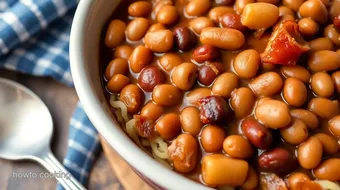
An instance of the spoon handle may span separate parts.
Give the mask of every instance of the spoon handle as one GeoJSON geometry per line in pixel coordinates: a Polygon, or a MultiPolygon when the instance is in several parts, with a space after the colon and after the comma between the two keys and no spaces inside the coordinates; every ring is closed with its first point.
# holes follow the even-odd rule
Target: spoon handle
{"type": "Polygon", "coordinates": [[[59,183],[67,190],[86,190],[86,188],[69,173],[59,161],[58,161],[50,150],[47,151],[38,157],[41,158],[38,160],[49,172],[54,174],[59,183]]]}

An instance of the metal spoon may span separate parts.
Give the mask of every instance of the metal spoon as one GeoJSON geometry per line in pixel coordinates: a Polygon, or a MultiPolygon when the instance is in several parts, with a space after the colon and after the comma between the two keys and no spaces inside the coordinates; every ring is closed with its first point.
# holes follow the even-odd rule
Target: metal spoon
{"type": "Polygon", "coordinates": [[[85,189],[63,166],[55,157],[51,151],[49,144],[51,140],[53,128],[53,123],[52,118],[48,109],[41,99],[31,91],[22,85],[6,79],[0,78],[0,158],[15,160],[27,159],[36,161],[45,167],[50,173],[60,175],[56,178],[63,187],[68,190],[81,190],[85,189]]]}

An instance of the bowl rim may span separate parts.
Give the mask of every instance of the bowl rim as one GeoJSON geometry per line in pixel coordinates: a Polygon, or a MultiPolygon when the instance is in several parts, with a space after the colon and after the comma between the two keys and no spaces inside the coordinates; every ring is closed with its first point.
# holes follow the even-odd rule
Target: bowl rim
{"type": "Polygon", "coordinates": [[[86,74],[85,63],[83,53],[86,49],[84,41],[89,18],[93,13],[92,9],[99,0],[84,0],[80,1],[73,19],[70,38],[70,66],[75,88],[85,112],[97,130],[112,147],[135,169],[159,185],[167,189],[195,189],[199,190],[210,189],[210,188],[186,178],[164,167],[144,152],[125,135],[120,135],[122,132],[119,126],[113,123],[111,119],[107,115],[102,107],[101,103],[95,95],[95,92],[91,85],[88,75],[86,74]]]}

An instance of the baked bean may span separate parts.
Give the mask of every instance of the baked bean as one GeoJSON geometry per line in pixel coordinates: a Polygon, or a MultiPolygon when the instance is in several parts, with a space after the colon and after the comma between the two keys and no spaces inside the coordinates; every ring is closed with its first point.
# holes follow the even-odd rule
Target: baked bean
{"type": "Polygon", "coordinates": [[[326,73],[322,72],[317,72],[312,76],[310,86],[311,84],[311,89],[312,89],[314,93],[321,97],[329,97],[333,95],[334,91],[334,84],[330,75],[326,73]]]}
{"type": "Polygon", "coordinates": [[[203,157],[202,162],[202,176],[205,183],[209,185],[220,185],[218,186],[224,185],[237,186],[242,185],[245,181],[247,177],[248,169],[249,167],[247,162],[243,160],[238,159],[234,159],[221,154],[213,154],[211,155],[207,155],[203,157]]]}
{"type": "Polygon", "coordinates": [[[231,135],[226,138],[225,139],[223,143],[223,150],[229,155],[235,158],[246,159],[252,156],[254,152],[252,145],[251,145],[247,139],[239,135],[231,135]]]}
{"type": "Polygon", "coordinates": [[[220,19],[220,26],[222,26],[224,28],[229,28],[239,30],[243,32],[244,31],[247,29],[246,27],[242,25],[241,20],[241,16],[235,13],[226,13],[228,14],[224,14],[220,19]]]}
{"type": "Polygon", "coordinates": [[[333,22],[334,28],[338,31],[340,31],[340,14],[338,15],[335,17],[334,16],[333,22]]]}
{"type": "Polygon", "coordinates": [[[338,101],[324,98],[314,98],[310,100],[308,106],[308,110],[309,110],[318,116],[324,119],[329,119],[333,117],[339,113],[339,105],[338,101]]]}
{"type": "Polygon", "coordinates": [[[208,0],[191,0],[187,5],[185,10],[187,15],[192,16],[201,16],[205,14],[209,10],[210,6],[210,1],[208,0]]]}
{"type": "Polygon", "coordinates": [[[313,137],[309,137],[307,141],[306,141],[299,146],[297,152],[297,157],[300,164],[303,168],[308,169],[312,169],[316,167],[320,162],[322,157],[322,151],[323,151],[321,142],[318,139],[318,138],[311,136],[313,137]]]}
{"type": "Polygon", "coordinates": [[[257,188],[259,183],[259,178],[257,172],[253,167],[249,166],[247,177],[245,181],[240,187],[245,190],[252,190],[257,188]]]}
{"type": "Polygon", "coordinates": [[[185,51],[189,50],[195,46],[196,44],[196,38],[192,31],[186,27],[182,26],[178,27],[177,27],[173,30],[173,34],[174,36],[175,42],[177,46],[180,50],[185,51]]]}
{"type": "Polygon", "coordinates": [[[215,0],[215,4],[218,5],[232,5],[234,2],[234,0],[215,0]]]}
{"type": "Polygon", "coordinates": [[[241,23],[245,26],[249,28],[254,30],[265,29],[270,27],[273,26],[278,19],[279,17],[279,10],[277,6],[267,3],[254,3],[250,4],[247,4],[244,9],[242,14],[241,23]]]}
{"type": "Polygon", "coordinates": [[[280,76],[275,72],[267,72],[263,74],[258,76],[248,84],[249,86],[257,96],[270,96],[280,92],[281,89],[283,85],[283,82],[280,76]]]}
{"type": "Polygon", "coordinates": [[[340,115],[334,117],[330,120],[329,120],[328,124],[328,128],[332,133],[334,135],[338,137],[340,137],[340,115]]]}
{"type": "Polygon", "coordinates": [[[300,7],[306,0],[283,0],[283,4],[291,9],[296,12],[298,11],[300,7]]]}
{"type": "Polygon", "coordinates": [[[142,46],[137,46],[133,51],[129,59],[130,67],[133,72],[138,73],[145,67],[151,63],[153,58],[153,54],[151,50],[149,48],[142,46]]]}
{"type": "Polygon", "coordinates": [[[255,97],[254,93],[248,88],[246,87],[242,87],[238,89],[233,90],[231,94],[230,104],[235,114],[236,118],[242,118],[247,116],[252,112],[254,104],[255,104],[255,97]]]}
{"type": "Polygon", "coordinates": [[[198,71],[198,81],[202,84],[207,86],[211,85],[218,75],[224,71],[223,64],[216,62],[212,62],[214,63],[208,63],[200,67],[198,71]]]}
{"type": "Polygon", "coordinates": [[[324,4],[319,0],[308,0],[301,5],[298,12],[299,12],[300,16],[304,18],[310,18],[316,21],[321,24],[325,24],[327,22],[328,14],[327,10],[324,4]]]}
{"type": "Polygon", "coordinates": [[[222,96],[222,97],[226,98],[230,98],[231,94],[231,93],[238,85],[238,77],[233,73],[227,72],[225,73],[224,73],[218,77],[217,78],[214,83],[212,87],[212,92],[216,95],[222,96]]]}
{"type": "Polygon", "coordinates": [[[296,172],[290,175],[289,176],[287,182],[290,189],[299,189],[301,184],[307,181],[310,181],[310,178],[305,174],[300,172],[296,172]]]}
{"type": "Polygon", "coordinates": [[[255,0],[235,0],[234,6],[236,11],[238,12],[236,13],[242,14],[243,11],[245,6],[248,4],[255,3],[255,0]]]}
{"type": "Polygon", "coordinates": [[[251,78],[255,77],[257,72],[258,71],[261,60],[260,55],[256,50],[252,49],[247,49],[249,50],[245,50],[238,54],[234,60],[233,64],[235,71],[240,78],[250,79],[251,78]]]}
{"type": "Polygon", "coordinates": [[[159,10],[157,14],[157,18],[156,18],[158,22],[164,25],[171,25],[176,23],[179,17],[179,15],[175,6],[169,5],[165,5],[159,10]]]}
{"type": "Polygon", "coordinates": [[[164,111],[164,109],[163,107],[156,104],[151,101],[144,105],[144,106],[141,110],[140,115],[146,118],[147,119],[154,121],[154,122],[163,115],[164,111]]]}
{"type": "Polygon", "coordinates": [[[197,105],[198,105],[198,103],[199,99],[210,96],[212,95],[212,91],[208,88],[196,88],[192,90],[186,97],[185,101],[190,104],[197,105]]]}
{"type": "Polygon", "coordinates": [[[177,105],[181,102],[183,94],[182,93],[178,88],[172,85],[168,84],[161,84],[154,87],[152,94],[152,98],[154,102],[162,106],[173,106],[177,105]]]}
{"type": "Polygon", "coordinates": [[[199,18],[195,18],[191,20],[190,19],[189,25],[192,30],[197,34],[200,35],[203,29],[209,27],[213,27],[214,25],[213,21],[206,17],[197,17],[199,18]]]}
{"type": "Polygon", "coordinates": [[[273,172],[279,174],[285,174],[289,173],[295,169],[297,165],[296,160],[293,155],[289,153],[286,149],[282,148],[275,148],[273,149],[265,152],[261,154],[258,158],[258,163],[261,170],[268,172],[273,172]]]}
{"type": "Polygon", "coordinates": [[[319,0],[327,7],[329,5],[330,1],[331,0],[319,0]]]}
{"type": "Polygon", "coordinates": [[[336,88],[337,93],[340,93],[340,71],[337,71],[333,73],[332,76],[333,81],[335,85],[335,90],[336,88]]]}
{"type": "Polygon", "coordinates": [[[181,124],[179,115],[175,113],[169,113],[164,115],[157,121],[155,126],[158,133],[164,140],[171,140],[177,136],[181,131],[181,124]]]}
{"type": "Polygon", "coordinates": [[[202,146],[206,152],[217,152],[223,149],[223,142],[225,138],[226,135],[224,129],[220,127],[213,125],[207,125],[202,131],[201,138],[201,142],[202,146]]]}
{"type": "Polygon", "coordinates": [[[123,42],[125,38],[125,32],[126,26],[125,22],[122,21],[117,19],[115,19],[111,21],[106,32],[105,39],[105,45],[108,47],[113,48],[117,46],[123,42]]]}
{"type": "Polygon", "coordinates": [[[137,41],[142,39],[146,33],[149,27],[149,21],[146,19],[141,17],[137,17],[139,18],[136,18],[129,23],[126,29],[126,34],[129,40],[133,41],[137,41]]]}
{"type": "Polygon", "coordinates": [[[286,6],[282,6],[278,7],[279,9],[279,16],[289,15],[294,16],[294,14],[291,8],[290,8],[286,6]]]}
{"type": "Polygon", "coordinates": [[[318,133],[313,136],[319,139],[318,140],[321,142],[323,148],[323,152],[325,152],[327,154],[334,154],[338,152],[338,149],[339,147],[336,139],[333,137],[324,133],[318,133]]]}
{"type": "Polygon", "coordinates": [[[289,78],[285,80],[283,90],[283,95],[286,102],[290,105],[296,107],[301,107],[307,100],[307,89],[303,82],[298,79],[294,78],[289,78]]]}
{"type": "Polygon", "coordinates": [[[152,51],[160,53],[166,52],[172,49],[174,41],[172,33],[170,30],[160,29],[152,32],[149,32],[145,35],[144,42],[146,46],[147,47],[151,49],[152,51]]]}
{"type": "Polygon", "coordinates": [[[276,65],[274,64],[262,62],[261,61],[260,66],[261,70],[267,71],[271,71],[275,69],[276,67],[276,65]]]}
{"type": "Polygon", "coordinates": [[[110,62],[106,68],[105,73],[105,79],[109,81],[114,75],[119,74],[123,74],[123,75],[128,72],[129,68],[128,63],[125,59],[120,58],[116,58],[110,62]]]}
{"type": "Polygon", "coordinates": [[[336,52],[336,53],[340,54],[340,50],[339,48],[336,52]]]}
{"type": "Polygon", "coordinates": [[[153,12],[154,16],[158,16],[157,15],[161,8],[167,5],[172,5],[174,4],[172,0],[161,0],[163,1],[159,1],[155,4],[153,12]]]}
{"type": "Polygon", "coordinates": [[[333,24],[329,25],[324,29],[324,36],[330,39],[335,45],[339,46],[340,44],[340,33],[335,30],[337,29],[335,29],[333,24]]]}
{"type": "Polygon", "coordinates": [[[138,83],[140,87],[144,90],[148,92],[151,92],[156,85],[163,83],[165,79],[164,75],[157,66],[147,66],[149,67],[145,67],[141,72],[138,77],[138,83]]]}
{"type": "Polygon", "coordinates": [[[340,66],[340,55],[337,53],[333,51],[325,50],[320,50],[322,51],[317,51],[310,54],[308,61],[308,66],[313,72],[326,71],[330,71],[338,69],[340,66]]]}
{"type": "Polygon", "coordinates": [[[141,17],[146,16],[150,14],[152,9],[152,4],[150,2],[144,1],[139,1],[132,3],[128,8],[128,12],[130,16],[135,17],[141,17]]]}
{"type": "Polygon", "coordinates": [[[232,7],[224,6],[218,6],[220,7],[215,7],[210,10],[208,14],[209,19],[210,19],[217,24],[219,23],[222,16],[228,13],[232,13],[234,14],[236,13],[234,9],[232,7]]]}
{"type": "Polygon", "coordinates": [[[294,78],[298,79],[304,83],[309,83],[311,76],[310,72],[305,68],[301,66],[297,65],[295,66],[282,66],[280,70],[282,75],[286,78],[294,77],[294,78]]]}
{"type": "Polygon", "coordinates": [[[194,51],[192,55],[192,59],[197,62],[200,63],[202,63],[206,61],[212,61],[220,57],[220,53],[218,49],[210,45],[204,45],[197,47],[194,51]]]}
{"type": "Polygon", "coordinates": [[[117,74],[113,76],[110,80],[107,85],[107,89],[111,92],[114,93],[118,93],[126,86],[130,83],[130,82],[129,78],[121,74],[117,74]]]}
{"type": "Polygon", "coordinates": [[[180,134],[171,144],[168,148],[168,150],[171,160],[173,161],[174,167],[176,170],[182,173],[188,173],[195,169],[198,161],[198,155],[199,153],[198,144],[195,138],[192,136],[188,134],[180,134]]]}
{"type": "Polygon", "coordinates": [[[298,119],[302,121],[306,124],[309,129],[313,130],[319,127],[319,121],[317,117],[314,113],[304,109],[293,109],[295,110],[291,110],[290,114],[293,118],[298,119]]]}
{"type": "Polygon", "coordinates": [[[181,57],[176,54],[172,53],[165,53],[159,60],[159,64],[162,69],[167,72],[169,72],[173,70],[174,68],[182,63],[181,57]]]}
{"type": "Polygon", "coordinates": [[[340,0],[333,0],[331,5],[329,9],[329,14],[330,18],[334,18],[338,15],[340,14],[340,0]]]}
{"type": "Polygon", "coordinates": [[[129,45],[122,45],[118,46],[115,50],[114,55],[115,58],[122,58],[128,60],[132,53],[134,48],[129,45]]]}
{"type": "Polygon", "coordinates": [[[281,1],[279,0],[257,0],[257,2],[261,2],[273,4],[275,5],[279,3],[281,1]]]}
{"type": "Polygon", "coordinates": [[[310,41],[309,42],[310,51],[308,52],[314,52],[324,50],[333,50],[334,48],[334,46],[332,42],[329,38],[320,37],[310,41]]]}
{"type": "Polygon", "coordinates": [[[151,25],[148,30],[147,32],[151,32],[162,29],[166,29],[164,25],[160,23],[156,23],[152,25],[151,25]]]}
{"type": "Polygon", "coordinates": [[[201,43],[205,44],[206,45],[211,45],[220,48],[228,50],[235,50],[241,48],[245,42],[245,38],[243,34],[239,31],[234,29],[226,28],[209,27],[204,29],[203,29],[201,33],[200,38],[201,43]]]}
{"type": "Polygon", "coordinates": [[[140,107],[143,102],[144,97],[142,92],[138,86],[134,84],[129,84],[123,88],[120,94],[119,99],[121,101],[125,104],[129,113],[134,113],[138,111],[140,107]]]}
{"type": "Polygon", "coordinates": [[[340,159],[338,158],[329,158],[331,159],[324,160],[318,167],[313,170],[314,175],[319,179],[334,181],[339,181],[340,179],[340,166],[339,168],[340,163],[340,159]]]}
{"type": "Polygon", "coordinates": [[[257,119],[267,127],[274,129],[286,127],[291,121],[291,117],[289,113],[289,109],[287,105],[281,101],[269,99],[267,99],[262,102],[262,103],[257,105],[255,109],[255,115],[257,119]]]}
{"type": "Polygon", "coordinates": [[[319,27],[317,22],[310,18],[303,18],[298,21],[299,29],[299,30],[303,36],[308,37],[314,36],[319,30],[319,27]]]}
{"type": "Polygon", "coordinates": [[[296,119],[292,121],[292,122],[288,127],[280,129],[280,133],[285,142],[293,145],[297,145],[305,141],[308,137],[308,132],[307,125],[302,121],[298,119],[296,119]]]}
{"type": "Polygon", "coordinates": [[[177,86],[179,88],[186,91],[192,88],[196,81],[197,75],[197,67],[195,64],[191,63],[182,63],[176,67],[172,73],[171,77],[173,84],[177,86]]]}
{"type": "Polygon", "coordinates": [[[232,113],[229,106],[225,100],[221,97],[219,96],[210,96],[199,99],[200,118],[203,124],[219,123],[227,121],[228,119],[232,117],[232,113]]]}
{"type": "Polygon", "coordinates": [[[199,110],[195,107],[190,106],[192,107],[187,107],[182,110],[181,113],[180,118],[181,116],[181,123],[183,130],[184,131],[189,133],[194,136],[197,136],[200,132],[203,125],[200,119],[200,114],[199,110]]]}
{"type": "Polygon", "coordinates": [[[256,148],[261,149],[269,149],[272,144],[273,137],[272,136],[271,131],[267,128],[265,127],[256,120],[254,119],[246,119],[242,121],[241,128],[242,132],[247,138],[256,148]]]}

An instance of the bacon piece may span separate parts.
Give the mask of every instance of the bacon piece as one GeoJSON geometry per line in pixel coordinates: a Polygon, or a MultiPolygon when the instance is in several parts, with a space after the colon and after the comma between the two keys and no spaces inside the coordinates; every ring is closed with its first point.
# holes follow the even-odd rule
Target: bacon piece
{"type": "Polygon", "coordinates": [[[139,136],[146,138],[152,138],[154,136],[155,132],[155,124],[152,120],[148,119],[145,117],[138,115],[134,115],[134,119],[136,120],[135,128],[139,136]]]}

